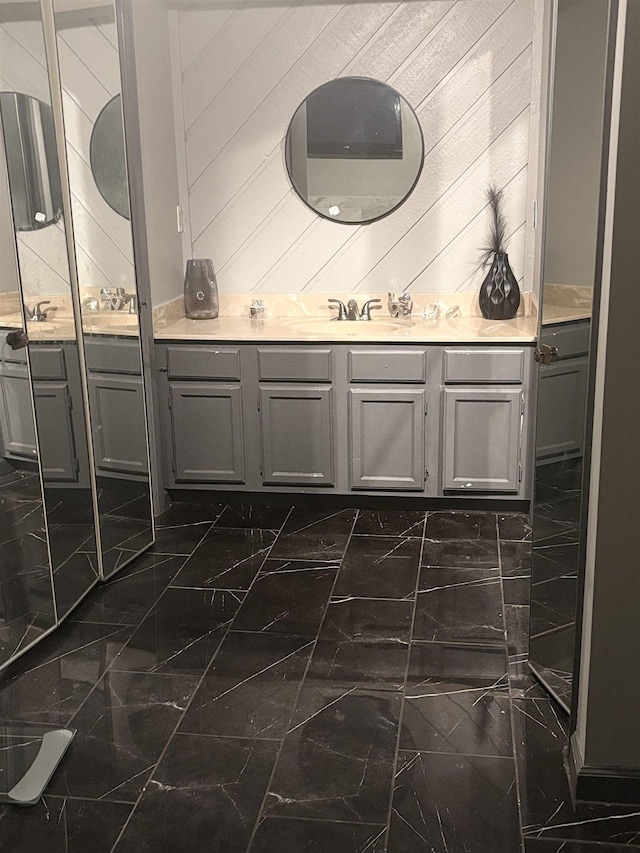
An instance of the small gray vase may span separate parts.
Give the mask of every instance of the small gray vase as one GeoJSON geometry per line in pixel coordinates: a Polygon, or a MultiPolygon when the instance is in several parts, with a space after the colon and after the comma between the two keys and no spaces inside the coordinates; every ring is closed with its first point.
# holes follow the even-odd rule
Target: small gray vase
{"type": "Polygon", "coordinates": [[[219,300],[217,282],[212,259],[189,259],[186,264],[184,287],[185,313],[187,318],[194,319],[210,319],[217,318],[219,313],[219,300]]]}

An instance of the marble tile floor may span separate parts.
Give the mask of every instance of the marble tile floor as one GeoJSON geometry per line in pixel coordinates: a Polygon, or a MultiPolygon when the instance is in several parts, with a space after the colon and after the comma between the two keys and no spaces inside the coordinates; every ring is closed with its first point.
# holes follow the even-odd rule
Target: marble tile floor
{"type": "Polygon", "coordinates": [[[477,512],[392,512],[176,503],[160,518],[156,547],[90,596],[60,629],[18,661],[0,680],[1,721],[65,724],[77,729],[76,738],[37,806],[26,809],[4,806],[0,811],[0,852],[191,853],[593,853],[640,850],[640,808],[571,803],[565,767],[568,719],[527,675],[529,533],[524,516],[477,512]]]}

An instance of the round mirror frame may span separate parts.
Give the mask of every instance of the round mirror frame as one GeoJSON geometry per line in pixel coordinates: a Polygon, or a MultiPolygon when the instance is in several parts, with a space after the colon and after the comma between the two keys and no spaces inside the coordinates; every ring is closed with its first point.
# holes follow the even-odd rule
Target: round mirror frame
{"type": "MultiPolygon", "coordinates": [[[[387,216],[399,208],[407,199],[416,187],[421,174],[424,162],[424,138],[416,113],[406,99],[396,90],[387,84],[369,77],[347,76],[328,81],[315,89],[298,105],[288,126],[285,138],[284,154],[287,173],[292,187],[306,206],[319,216],[333,222],[348,225],[357,225],[371,223],[387,216]],[[295,123],[301,111],[306,108],[309,98],[322,90],[349,82],[364,81],[383,87],[397,99],[404,119],[410,116],[413,122],[411,129],[416,135],[416,142],[419,142],[419,150],[415,159],[415,172],[401,189],[399,199],[383,212],[357,219],[346,219],[318,208],[305,195],[296,182],[294,175],[295,171],[292,152],[292,145],[295,123]]],[[[388,158],[355,156],[353,160],[354,164],[367,160],[382,163],[388,158]]],[[[406,130],[401,124],[403,141],[406,135],[406,130]]],[[[402,158],[389,158],[389,162],[402,158]]],[[[313,158],[306,156],[306,162],[313,158]]],[[[373,192],[370,197],[376,197],[373,192]]]]}
{"type": "Polygon", "coordinates": [[[98,115],[91,133],[90,146],[90,162],[92,174],[96,185],[102,197],[111,208],[125,219],[130,219],[130,214],[126,160],[122,112],[121,95],[117,94],[107,102],[98,115]]]}

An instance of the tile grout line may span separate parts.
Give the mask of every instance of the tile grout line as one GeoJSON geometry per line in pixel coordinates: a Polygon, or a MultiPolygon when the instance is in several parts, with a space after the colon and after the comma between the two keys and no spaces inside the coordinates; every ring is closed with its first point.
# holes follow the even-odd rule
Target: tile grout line
{"type": "Polygon", "coordinates": [[[287,722],[273,766],[257,815],[256,820],[248,841],[245,853],[249,853],[264,814],[264,809],[281,755],[286,737],[289,732],[292,720],[296,711],[302,689],[305,684],[317,643],[323,626],[327,616],[333,591],[337,583],[342,562],[350,544],[360,511],[356,509],[355,515],[343,554],[337,567],[333,584],[325,606],[323,617],[319,624],[313,646],[309,655],[305,669],[297,690],[295,699],[292,705],[292,709],[287,722]]]}
{"type": "MultiPolygon", "coordinates": [[[[228,635],[242,605],[241,603],[233,618],[230,622],[214,654],[202,673],[175,726],[152,769],[136,800],[130,813],[122,827],[111,849],[111,853],[115,851],[120,841],[123,837],[132,818],[143,796],[148,785],[174,738],[199,689],[217,656],[228,635]]],[[[292,510],[290,509],[274,541],[269,547],[261,565],[263,565],[282,530],[292,510]]],[[[187,561],[200,545],[209,531],[208,530],[187,558],[187,561]]],[[[258,569],[246,592],[248,594],[259,574],[258,569]]],[[[216,520],[222,516],[224,508],[216,520]]],[[[215,524],[215,520],[210,527],[211,530],[215,524]]]]}
{"type": "Polygon", "coordinates": [[[390,839],[394,796],[396,786],[397,772],[400,750],[400,746],[406,699],[406,688],[410,665],[418,597],[422,566],[422,558],[424,550],[429,512],[426,510],[423,525],[423,531],[417,570],[412,617],[409,634],[409,638],[403,685],[400,692],[401,700],[394,758],[392,766],[392,777],[386,823],[386,836],[383,853],[387,850],[390,839]]]}

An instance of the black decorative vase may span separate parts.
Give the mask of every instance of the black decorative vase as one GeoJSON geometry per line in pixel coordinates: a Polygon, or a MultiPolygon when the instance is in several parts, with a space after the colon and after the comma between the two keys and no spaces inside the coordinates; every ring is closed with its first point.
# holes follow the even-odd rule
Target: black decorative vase
{"type": "Polygon", "coordinates": [[[212,319],[218,317],[219,309],[219,300],[216,277],[212,259],[189,259],[186,264],[184,288],[185,314],[190,319],[212,319]]]}
{"type": "Polygon", "coordinates": [[[520,292],[518,284],[509,264],[507,253],[503,252],[495,252],[491,267],[480,288],[479,295],[479,305],[483,317],[492,320],[510,320],[516,315],[520,302],[520,292]]]}

